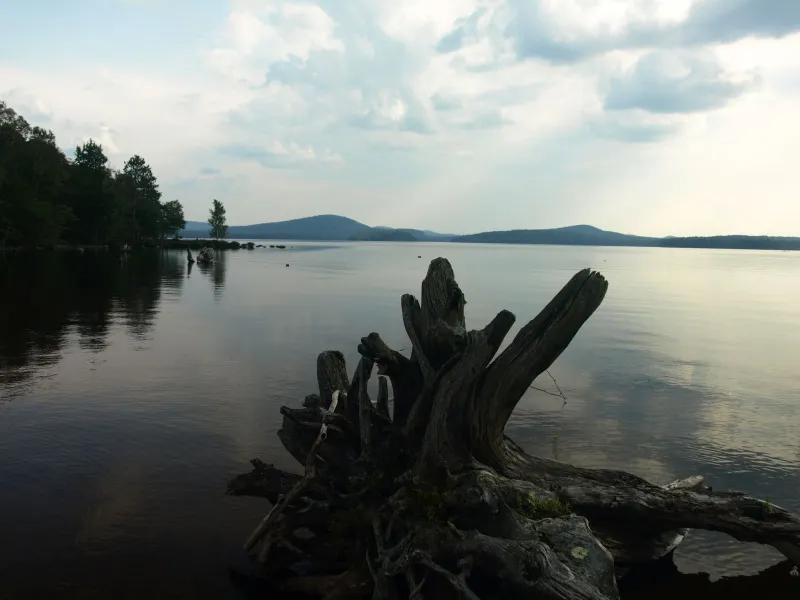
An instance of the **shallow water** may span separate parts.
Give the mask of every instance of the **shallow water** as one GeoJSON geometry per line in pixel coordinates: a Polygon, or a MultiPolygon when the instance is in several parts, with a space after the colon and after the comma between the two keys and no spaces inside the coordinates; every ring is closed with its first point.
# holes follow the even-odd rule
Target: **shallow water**
{"type": "MultiPolygon", "coordinates": [[[[800,351],[800,258],[796,253],[666,249],[363,243],[321,244],[289,242],[287,250],[224,251],[212,267],[188,270],[182,252],[133,254],[122,264],[103,254],[44,253],[0,259],[0,535],[0,599],[51,595],[89,598],[159,596],[205,598],[238,597],[228,577],[229,566],[244,566],[240,546],[266,509],[261,501],[223,496],[228,477],[248,470],[247,460],[256,455],[285,469],[296,466],[277,440],[280,404],[296,404],[315,389],[315,358],[322,349],[341,349],[353,367],[359,338],[375,330],[396,349],[410,349],[400,320],[399,295],[416,293],[431,257],[447,256],[466,295],[468,325],[482,326],[504,307],[518,316],[517,329],[534,316],[575,271],[588,266],[599,269],[611,282],[605,301],[551,370],[568,402],[533,390],[519,403],[508,433],[528,450],[584,465],[626,469],[659,483],[702,472],[713,487],[740,489],[800,512],[800,401],[796,364],[800,351]]],[[[709,572],[712,579],[759,573],[782,559],[773,549],[737,543],[721,536],[693,532],[675,555],[681,573],[709,572]]],[[[658,593],[730,598],[731,590],[770,588],[770,598],[796,598],[800,584],[783,564],[763,575],[710,584],[703,577],[670,573],[627,592],[627,598],[649,598],[658,593]]],[[[545,376],[536,385],[555,389],[545,376]]]]}

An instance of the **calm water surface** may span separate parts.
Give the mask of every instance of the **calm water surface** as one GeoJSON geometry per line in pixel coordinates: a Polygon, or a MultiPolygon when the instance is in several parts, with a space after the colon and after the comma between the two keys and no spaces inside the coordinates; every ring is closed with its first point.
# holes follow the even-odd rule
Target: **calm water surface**
{"type": "MultiPolygon", "coordinates": [[[[289,242],[290,250],[224,251],[212,267],[188,270],[182,252],[133,254],[121,264],[105,255],[43,253],[0,260],[0,599],[40,597],[121,598],[153,597],[241,598],[228,577],[229,566],[246,567],[240,546],[267,508],[263,501],[223,496],[228,477],[247,470],[253,455],[287,469],[298,468],[277,440],[280,405],[297,404],[315,388],[315,356],[323,349],[341,349],[354,368],[358,338],[376,330],[394,348],[410,350],[398,311],[400,294],[418,291],[430,258],[447,256],[467,297],[467,323],[481,328],[503,307],[518,315],[517,329],[534,316],[575,271],[591,265],[611,281],[607,299],[551,370],[569,402],[533,390],[519,403],[508,432],[530,451],[589,466],[626,469],[659,483],[701,472],[714,487],[740,489],[800,512],[800,409],[797,365],[800,352],[800,257],[795,253],[577,247],[408,244],[318,244],[289,242]]],[[[674,558],[681,573],[662,577],[657,583],[628,584],[627,598],[673,597],[677,594],[731,598],[733,591],[770,589],[770,598],[797,598],[800,582],[783,563],[757,575],[782,560],[772,549],[738,543],[721,536],[692,532],[674,558]]],[[[536,384],[549,389],[549,378],[536,384]]]]}

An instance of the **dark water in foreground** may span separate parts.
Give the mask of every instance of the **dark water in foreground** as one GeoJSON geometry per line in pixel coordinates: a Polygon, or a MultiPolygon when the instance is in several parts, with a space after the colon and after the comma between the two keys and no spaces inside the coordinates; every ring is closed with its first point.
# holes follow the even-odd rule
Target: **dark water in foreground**
{"type": "MultiPolygon", "coordinates": [[[[575,247],[296,243],[284,252],[262,250],[221,253],[213,267],[188,271],[181,252],[137,254],[121,264],[105,255],[38,254],[0,261],[0,598],[241,598],[228,577],[229,566],[246,567],[240,545],[268,508],[262,501],[227,497],[222,494],[228,477],[248,470],[247,460],[256,455],[283,468],[296,468],[276,437],[280,404],[297,404],[315,388],[315,357],[321,349],[340,348],[354,367],[358,338],[376,330],[394,348],[408,348],[399,313],[399,296],[408,291],[416,294],[430,258],[448,256],[467,298],[467,322],[481,327],[503,308],[513,310],[521,327],[581,267],[599,268],[611,282],[607,299],[551,370],[568,399],[567,403],[533,390],[520,402],[508,432],[528,450],[584,465],[626,469],[660,483],[701,472],[714,487],[740,489],[800,512],[800,383],[797,372],[800,342],[800,255],[794,253],[575,247]]],[[[797,598],[800,578],[790,578],[785,564],[758,574],[782,559],[774,550],[694,531],[676,554],[677,573],[633,587],[626,598],[739,597],[797,598]]]]}

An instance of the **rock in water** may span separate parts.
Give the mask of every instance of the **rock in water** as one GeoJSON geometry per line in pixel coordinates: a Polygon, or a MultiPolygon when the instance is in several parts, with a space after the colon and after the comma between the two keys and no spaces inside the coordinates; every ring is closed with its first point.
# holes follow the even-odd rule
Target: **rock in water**
{"type": "Polygon", "coordinates": [[[197,262],[200,264],[209,264],[213,262],[213,251],[209,246],[204,246],[198,253],[197,262]]]}

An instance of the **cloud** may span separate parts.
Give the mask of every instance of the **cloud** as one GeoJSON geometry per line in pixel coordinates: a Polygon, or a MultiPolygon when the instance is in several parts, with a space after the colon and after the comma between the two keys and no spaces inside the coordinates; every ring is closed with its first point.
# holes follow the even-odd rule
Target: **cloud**
{"type": "Polygon", "coordinates": [[[612,80],[603,106],[608,110],[640,109],[656,113],[689,113],[704,112],[720,108],[752,88],[756,81],[754,74],[740,75],[736,77],[724,72],[712,54],[683,51],[654,51],[644,55],[623,75],[612,80]]]}
{"type": "Polygon", "coordinates": [[[32,124],[36,124],[42,127],[47,127],[52,121],[51,111],[45,103],[34,95],[23,90],[13,88],[3,92],[0,98],[10,107],[32,124]]]}
{"type": "Polygon", "coordinates": [[[253,160],[266,167],[289,168],[311,163],[324,164],[333,164],[338,165],[344,162],[341,156],[334,153],[329,149],[319,152],[310,146],[302,146],[294,142],[286,144],[276,140],[266,146],[249,145],[232,145],[223,147],[218,150],[221,154],[238,158],[253,160]]]}
{"type": "Polygon", "coordinates": [[[371,103],[367,105],[358,113],[352,116],[348,122],[354,127],[369,129],[387,129],[412,132],[422,134],[428,134],[433,132],[433,128],[424,108],[419,101],[407,94],[383,92],[371,103]]]}
{"type": "Polygon", "coordinates": [[[232,222],[242,223],[293,218],[316,213],[340,213],[368,222],[463,231],[572,224],[576,220],[638,233],[680,233],[721,227],[720,209],[731,226],[788,229],[800,220],[800,206],[793,202],[790,156],[798,154],[800,43],[796,3],[773,0],[460,0],[386,2],[381,0],[233,0],[223,3],[177,1],[110,4],[101,12],[81,11],[81,22],[91,33],[74,44],[67,28],[34,27],[24,2],[4,14],[9,35],[0,39],[0,95],[32,122],[53,129],[60,145],[71,148],[91,137],[106,145],[111,163],[118,168],[134,153],[149,161],[166,196],[181,198],[188,218],[204,217],[211,197],[223,199],[232,222]],[[121,40],[157,38],[157,46],[131,54],[121,40]],[[293,200],[285,203],[253,202],[265,192],[293,200]],[[753,197],[760,198],[760,214],[748,210],[753,197]],[[699,224],[680,215],[705,215],[699,224]]]}
{"type": "Polygon", "coordinates": [[[800,32],[800,4],[795,0],[705,0],[694,5],[687,19],[677,30],[681,41],[694,44],[727,43],[749,37],[764,38],[779,38],[800,32]]]}
{"type": "Polygon", "coordinates": [[[480,21],[487,13],[486,7],[480,7],[465,18],[457,19],[455,28],[439,40],[436,46],[436,50],[441,53],[449,53],[460,49],[469,38],[478,35],[480,21]]]}
{"type": "Polygon", "coordinates": [[[627,143],[653,143],[662,141],[677,134],[683,129],[684,123],[679,119],[661,115],[655,116],[644,111],[634,110],[610,115],[605,114],[588,122],[587,126],[589,131],[601,137],[627,143]]]}
{"type": "Polygon", "coordinates": [[[503,116],[501,111],[496,109],[483,111],[471,117],[467,120],[458,123],[458,126],[467,130],[477,130],[497,128],[512,124],[512,121],[503,116]]]}
{"type": "Polygon", "coordinates": [[[313,3],[269,2],[262,7],[252,8],[246,3],[240,3],[241,8],[235,8],[228,17],[224,33],[227,44],[209,52],[208,57],[209,64],[223,74],[251,83],[262,83],[266,74],[265,65],[275,61],[293,59],[307,60],[312,53],[319,50],[343,51],[342,42],[335,37],[333,19],[319,6],[313,3]]]}
{"type": "MultiPolygon", "coordinates": [[[[638,50],[650,48],[670,48],[729,43],[748,38],[780,38],[800,32],[800,4],[794,0],[600,0],[591,4],[576,0],[508,0],[494,15],[492,23],[493,28],[502,28],[506,37],[512,41],[516,55],[521,59],[537,58],[560,64],[579,62],[594,56],[618,50],[638,50]]],[[[441,40],[450,51],[463,47],[467,38],[465,24],[459,24],[441,40]]]]}
{"type": "Polygon", "coordinates": [[[459,109],[463,107],[463,104],[461,100],[454,96],[450,96],[437,92],[430,98],[432,107],[438,111],[451,111],[459,109]]]}

